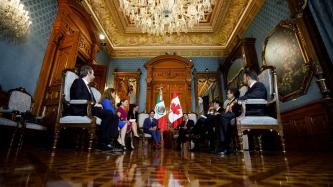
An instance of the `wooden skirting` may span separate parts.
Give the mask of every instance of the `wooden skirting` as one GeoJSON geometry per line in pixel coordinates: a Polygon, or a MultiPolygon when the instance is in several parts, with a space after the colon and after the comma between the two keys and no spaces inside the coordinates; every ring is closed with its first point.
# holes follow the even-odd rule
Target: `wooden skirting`
{"type": "Polygon", "coordinates": [[[290,110],[282,113],[281,115],[283,124],[287,150],[322,151],[327,151],[332,150],[333,140],[333,134],[332,136],[333,128],[332,122],[333,110],[333,100],[327,100],[325,101],[321,101],[309,104],[299,108],[290,110]]]}

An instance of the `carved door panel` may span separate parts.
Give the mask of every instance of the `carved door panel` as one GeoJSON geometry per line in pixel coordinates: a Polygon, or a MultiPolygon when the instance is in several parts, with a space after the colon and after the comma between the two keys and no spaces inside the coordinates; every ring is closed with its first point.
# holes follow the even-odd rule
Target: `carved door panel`
{"type": "Polygon", "coordinates": [[[54,60],[52,65],[53,67],[49,79],[48,77],[49,82],[46,91],[45,97],[43,100],[43,113],[47,116],[46,119],[48,123],[53,124],[56,119],[56,115],[58,107],[59,98],[60,96],[59,92],[62,79],[62,73],[64,69],[71,69],[75,67],[77,57],[78,49],[78,43],[80,32],[74,32],[69,35],[66,35],[64,39],[60,45],[57,52],[55,54],[54,60]]]}
{"type": "Polygon", "coordinates": [[[94,81],[96,84],[98,90],[102,93],[104,92],[106,80],[107,74],[107,66],[105,65],[99,65],[95,64],[91,67],[93,67],[94,71],[95,78],[94,81]]]}
{"type": "Polygon", "coordinates": [[[155,107],[157,97],[159,92],[159,88],[162,87],[163,89],[163,99],[165,103],[167,109],[169,109],[171,101],[173,97],[174,88],[176,88],[176,91],[181,103],[181,106],[184,112],[190,112],[192,108],[191,105],[191,77],[190,73],[192,64],[189,60],[179,56],[173,55],[163,55],[150,60],[150,61],[145,64],[147,71],[147,95],[146,106],[147,112],[155,107]]]}
{"type": "Polygon", "coordinates": [[[73,68],[75,67],[78,50],[78,44],[80,32],[74,32],[70,35],[66,35],[66,36],[60,45],[55,58],[53,68],[54,66],[50,79],[49,86],[59,83],[61,81],[62,71],[65,69],[69,68],[73,68]]]}
{"type": "Polygon", "coordinates": [[[173,98],[174,89],[176,89],[176,92],[179,98],[183,112],[188,112],[187,100],[190,99],[185,96],[187,95],[185,87],[185,81],[176,82],[166,81],[160,82],[158,81],[154,83],[153,88],[153,98],[152,102],[153,106],[155,106],[157,99],[157,97],[159,93],[159,90],[162,86],[163,99],[167,110],[169,110],[171,102],[173,98]]]}

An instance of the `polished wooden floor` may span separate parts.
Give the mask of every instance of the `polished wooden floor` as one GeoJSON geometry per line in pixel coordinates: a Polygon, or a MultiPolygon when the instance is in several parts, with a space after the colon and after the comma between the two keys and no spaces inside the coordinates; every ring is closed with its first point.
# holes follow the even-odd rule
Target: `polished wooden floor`
{"type": "Polygon", "coordinates": [[[27,145],[20,152],[15,149],[0,149],[0,186],[11,186],[15,187],[24,186],[49,186],[53,187],[72,186],[78,187],[83,186],[170,186],[236,186],[326,186],[333,186],[333,153],[313,153],[289,152],[284,156],[278,152],[261,154],[254,152],[250,153],[221,156],[205,153],[194,153],[186,151],[176,151],[167,149],[155,150],[150,149],[147,145],[141,146],[134,151],[123,153],[116,153],[93,151],[89,154],[84,151],[76,151],[72,149],[63,149],[59,148],[53,157],[49,149],[43,149],[27,145]]]}

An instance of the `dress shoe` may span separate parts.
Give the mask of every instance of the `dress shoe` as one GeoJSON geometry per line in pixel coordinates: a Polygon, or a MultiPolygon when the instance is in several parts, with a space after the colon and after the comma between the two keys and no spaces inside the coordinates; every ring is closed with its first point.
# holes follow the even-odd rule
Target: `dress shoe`
{"type": "Polygon", "coordinates": [[[227,150],[225,149],[217,149],[216,152],[217,155],[226,155],[227,154],[227,150]]]}
{"type": "Polygon", "coordinates": [[[98,149],[102,151],[105,151],[110,150],[113,148],[108,145],[104,144],[100,144],[96,146],[96,149],[98,149]]]}

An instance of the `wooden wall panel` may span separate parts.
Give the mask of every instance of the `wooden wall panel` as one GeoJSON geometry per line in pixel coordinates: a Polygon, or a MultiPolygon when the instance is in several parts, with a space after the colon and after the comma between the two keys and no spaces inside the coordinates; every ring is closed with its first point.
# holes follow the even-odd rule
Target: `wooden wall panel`
{"type": "Polygon", "coordinates": [[[332,119],[333,113],[333,104],[332,100],[327,100],[309,104],[300,108],[288,111],[281,114],[284,131],[286,142],[286,146],[287,150],[298,150],[311,151],[315,150],[318,151],[322,151],[333,150],[333,123],[332,119]]]}
{"type": "Polygon", "coordinates": [[[176,88],[176,91],[181,103],[181,105],[183,112],[188,112],[192,111],[191,100],[191,73],[192,63],[187,59],[179,56],[173,55],[164,55],[153,58],[144,65],[147,69],[147,79],[146,77],[147,84],[147,88],[146,111],[148,112],[153,109],[154,109],[159,91],[159,88],[162,87],[163,93],[163,99],[165,103],[167,111],[169,109],[170,103],[173,97],[174,88],[176,88]]]}

